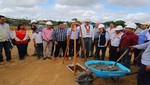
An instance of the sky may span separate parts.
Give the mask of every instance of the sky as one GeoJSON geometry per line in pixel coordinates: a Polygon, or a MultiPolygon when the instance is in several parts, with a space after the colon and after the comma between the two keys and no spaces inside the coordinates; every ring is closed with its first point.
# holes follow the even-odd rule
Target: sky
{"type": "Polygon", "coordinates": [[[89,19],[94,22],[98,22],[98,21],[102,22],[111,21],[123,20],[127,22],[150,22],[150,1],[148,0],[0,0],[0,15],[3,15],[7,17],[14,18],[25,18],[33,20],[47,20],[66,21],[70,21],[74,18],[76,18],[81,21],[86,20],[84,19],[89,19]]]}

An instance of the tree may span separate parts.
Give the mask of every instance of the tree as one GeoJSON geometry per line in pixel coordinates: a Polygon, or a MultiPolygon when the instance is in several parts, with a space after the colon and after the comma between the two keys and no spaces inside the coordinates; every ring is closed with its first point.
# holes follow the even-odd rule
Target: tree
{"type": "Polygon", "coordinates": [[[124,26],[125,22],[126,21],[120,20],[119,20],[115,22],[116,26],[120,25],[123,26],[124,26]]]}
{"type": "Polygon", "coordinates": [[[76,18],[74,18],[71,20],[77,22],[79,20],[76,18]]]}

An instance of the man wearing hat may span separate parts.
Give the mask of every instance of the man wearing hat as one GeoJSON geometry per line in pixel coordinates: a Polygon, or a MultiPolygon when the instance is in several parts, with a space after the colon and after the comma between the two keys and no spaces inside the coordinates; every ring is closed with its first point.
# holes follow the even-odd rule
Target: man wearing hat
{"type": "Polygon", "coordinates": [[[128,26],[125,27],[125,32],[122,36],[119,46],[121,56],[128,48],[129,50],[126,54],[126,56],[125,54],[121,61],[122,64],[128,68],[130,68],[131,58],[133,52],[135,52],[127,47],[135,45],[138,43],[138,36],[132,31],[137,28],[136,27],[136,26],[134,23],[130,23],[126,25],[128,26]]]}
{"type": "Polygon", "coordinates": [[[109,53],[110,53],[109,56],[109,60],[112,61],[116,61],[119,57],[120,52],[116,49],[118,49],[121,38],[124,33],[121,31],[123,31],[123,27],[120,25],[118,26],[117,26],[115,30],[117,31],[111,36],[110,37],[110,44],[111,42],[109,53]]]}
{"type": "Polygon", "coordinates": [[[46,21],[46,29],[45,27],[42,31],[43,45],[43,60],[45,60],[47,58],[51,59],[52,43],[53,43],[52,38],[53,40],[52,35],[53,31],[52,26],[52,22],[48,21],[47,23],[46,21]],[[46,57],[46,50],[48,47],[48,54],[46,57]]]}
{"type": "Polygon", "coordinates": [[[146,33],[148,33],[149,29],[148,31],[148,23],[142,23],[142,30],[139,35],[138,38],[138,44],[142,44],[147,40],[146,33]]]}
{"type": "MultiPolygon", "coordinates": [[[[147,36],[146,35],[148,32],[148,23],[144,22],[144,24],[143,22],[141,26],[142,30],[139,34],[138,37],[138,45],[145,43],[147,40],[147,36]]],[[[137,50],[135,50],[134,59],[136,59],[136,58],[142,50],[135,49],[137,50]]],[[[136,65],[137,64],[137,60],[133,60],[135,61],[132,63],[136,65]]]]}
{"type": "MultiPolygon", "coordinates": [[[[84,42],[84,46],[86,50],[86,57],[89,58],[89,54],[91,50],[92,41],[94,41],[94,34],[93,27],[94,26],[90,25],[90,21],[91,20],[87,19],[85,20],[85,24],[83,24],[80,26],[79,26],[81,29],[83,37],[84,42]]],[[[83,54],[84,54],[82,50],[81,58],[82,57],[83,59],[83,54]]]]}
{"type": "Polygon", "coordinates": [[[147,41],[150,41],[150,28],[149,26],[149,31],[146,33],[147,41]]]}

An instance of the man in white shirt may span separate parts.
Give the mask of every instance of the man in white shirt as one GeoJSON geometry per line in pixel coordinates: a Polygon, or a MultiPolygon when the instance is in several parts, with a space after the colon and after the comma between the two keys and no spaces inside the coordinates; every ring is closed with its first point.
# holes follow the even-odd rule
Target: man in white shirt
{"type": "Polygon", "coordinates": [[[95,56],[94,55],[94,46],[96,48],[98,46],[96,46],[98,42],[98,38],[100,33],[98,27],[101,23],[102,22],[96,22],[94,29],[94,43],[92,43],[91,50],[91,57],[95,56]]]}
{"type": "MultiPolygon", "coordinates": [[[[94,26],[90,25],[90,20],[86,19],[85,22],[85,24],[83,24],[80,26],[79,26],[82,32],[84,42],[84,46],[86,50],[86,57],[89,58],[89,54],[91,49],[92,42],[94,42],[94,34],[93,27],[94,26]]],[[[83,59],[83,50],[81,56],[83,59]]],[[[81,34],[80,35],[81,37],[81,34]]]]}

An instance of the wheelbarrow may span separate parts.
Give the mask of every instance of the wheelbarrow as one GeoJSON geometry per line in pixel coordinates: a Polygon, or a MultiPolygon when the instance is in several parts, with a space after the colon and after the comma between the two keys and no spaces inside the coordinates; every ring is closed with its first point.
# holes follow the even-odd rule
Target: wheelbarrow
{"type": "MultiPolygon", "coordinates": [[[[108,78],[112,79],[115,83],[117,85],[119,85],[119,78],[124,76],[131,75],[136,73],[138,72],[130,73],[131,72],[130,69],[129,69],[121,64],[119,63],[116,64],[116,66],[117,66],[123,71],[102,71],[89,66],[89,65],[94,64],[102,63],[106,65],[112,65],[116,63],[113,61],[108,61],[94,60],[89,60],[91,61],[87,61],[85,64],[85,65],[89,71],[90,71],[92,72],[87,72],[86,76],[86,80],[87,78],[90,79],[85,81],[91,82],[87,85],[92,85],[92,82],[97,79],[100,78],[108,78]],[[94,74],[98,77],[94,78],[92,77],[92,74],[94,74]]],[[[77,79],[76,81],[81,83],[82,81],[77,79]]],[[[85,84],[81,84],[79,85],[83,85],[85,84]]],[[[85,73],[84,76],[85,78],[85,73]]]]}

